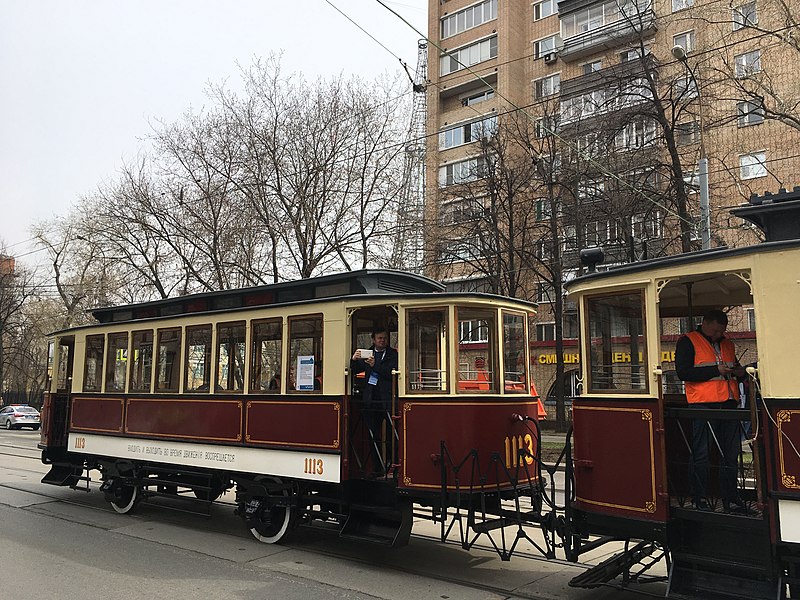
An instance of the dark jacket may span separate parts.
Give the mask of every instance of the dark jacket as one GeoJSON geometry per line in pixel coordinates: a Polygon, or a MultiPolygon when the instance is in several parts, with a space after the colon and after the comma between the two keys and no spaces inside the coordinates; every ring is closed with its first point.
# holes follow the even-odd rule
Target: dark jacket
{"type": "Polygon", "coordinates": [[[374,345],[370,348],[374,351],[375,365],[372,369],[363,359],[351,360],[351,368],[354,373],[365,372],[364,386],[362,396],[366,403],[379,402],[386,408],[390,407],[392,396],[392,371],[398,369],[398,354],[396,349],[389,347],[385,349],[383,356],[379,358],[379,353],[375,351],[374,345]],[[376,385],[369,385],[369,379],[374,372],[378,380],[376,385]]]}

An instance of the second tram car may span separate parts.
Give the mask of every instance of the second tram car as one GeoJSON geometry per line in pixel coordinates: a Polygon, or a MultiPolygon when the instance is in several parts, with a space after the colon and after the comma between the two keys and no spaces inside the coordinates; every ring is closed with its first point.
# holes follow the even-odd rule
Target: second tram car
{"type": "Polygon", "coordinates": [[[411,531],[412,503],[430,506],[434,515],[453,505],[472,506],[478,493],[496,506],[517,485],[538,486],[535,470],[514,474],[537,453],[536,442],[523,425],[523,418],[538,419],[544,412],[530,377],[528,327],[535,305],[498,296],[444,293],[441,284],[413,274],[385,271],[360,271],[253,288],[202,294],[93,311],[98,323],[53,334],[54,371],[43,409],[42,457],[52,468],[43,481],[57,485],[88,486],[90,471],[99,471],[102,491],[115,510],[128,513],[145,495],[190,493],[209,502],[235,486],[237,511],[257,539],[273,544],[295,525],[320,519],[340,524],[342,535],[402,545],[411,531]],[[371,332],[386,329],[399,354],[390,407],[363,402],[364,377],[350,366],[356,348],[370,348],[371,332]]]}

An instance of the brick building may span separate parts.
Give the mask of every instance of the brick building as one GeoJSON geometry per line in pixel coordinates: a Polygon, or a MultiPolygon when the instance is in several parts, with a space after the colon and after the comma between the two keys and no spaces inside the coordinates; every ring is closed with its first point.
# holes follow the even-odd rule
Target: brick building
{"type": "MultiPolygon", "coordinates": [[[[496,199],[493,190],[478,191],[478,184],[496,164],[490,139],[501,134],[508,123],[527,123],[526,144],[517,144],[509,153],[530,151],[533,182],[518,193],[530,196],[524,201],[514,198],[526,229],[541,226],[549,232],[538,243],[533,236],[523,241],[543,266],[554,254],[561,265],[565,281],[580,272],[578,249],[601,244],[610,264],[701,247],[699,159],[707,158],[711,246],[751,244],[757,236],[725,210],[755,193],[798,185],[800,126],[800,81],[794,68],[800,52],[787,8],[761,0],[574,0],[527,2],[504,0],[431,0],[429,7],[429,61],[426,218],[429,273],[450,282],[451,288],[491,289],[487,269],[475,268],[488,246],[468,249],[485,225],[474,224],[496,199]],[[547,206],[542,163],[557,171],[555,201],[547,206]]],[[[540,302],[532,364],[540,393],[545,393],[553,381],[555,327],[549,281],[540,278],[541,268],[519,269],[524,283],[512,292],[540,302]]],[[[566,300],[563,327],[567,371],[578,360],[574,309],[566,300]]],[[[731,329],[752,339],[752,315],[746,311],[732,315],[731,329]]],[[[665,331],[664,364],[668,369],[676,333],[665,331]]]]}

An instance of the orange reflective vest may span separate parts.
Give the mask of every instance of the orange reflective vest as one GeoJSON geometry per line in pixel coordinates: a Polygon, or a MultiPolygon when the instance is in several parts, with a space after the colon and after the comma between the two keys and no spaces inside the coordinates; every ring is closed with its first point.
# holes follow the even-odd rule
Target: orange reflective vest
{"type": "MultiPolygon", "coordinates": [[[[739,400],[738,385],[735,378],[725,379],[720,375],[709,380],[701,382],[685,382],[685,390],[688,404],[703,403],[720,403],[732,399],[739,400]]],[[[694,366],[699,367],[723,364],[732,368],[736,363],[735,348],[733,343],[726,338],[721,339],[719,354],[705,336],[696,330],[686,334],[692,343],[695,351],[694,360],[694,366]]]]}

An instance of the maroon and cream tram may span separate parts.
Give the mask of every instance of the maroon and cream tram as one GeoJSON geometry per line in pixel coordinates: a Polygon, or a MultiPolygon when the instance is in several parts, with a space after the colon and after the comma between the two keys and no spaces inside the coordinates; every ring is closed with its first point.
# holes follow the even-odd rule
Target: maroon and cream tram
{"type": "Polygon", "coordinates": [[[535,305],[493,295],[445,293],[439,283],[409,273],[367,270],[252,288],[201,294],[93,311],[98,323],[57,332],[52,336],[54,367],[44,406],[41,448],[50,470],[43,482],[87,489],[93,473],[98,474],[105,497],[118,512],[127,513],[143,498],[159,494],[188,495],[210,502],[235,486],[237,511],[258,540],[276,543],[294,524],[324,520],[340,524],[342,535],[402,544],[408,539],[412,520],[412,504],[428,505],[434,515],[450,506],[474,506],[473,493],[495,500],[495,505],[517,485],[537,486],[536,470],[509,470],[523,448],[530,464],[537,449],[523,419],[538,419],[543,411],[530,378],[528,328],[535,305]],[[368,407],[359,397],[364,378],[349,367],[353,350],[370,347],[370,332],[386,327],[399,358],[390,408],[368,407]],[[382,429],[374,433],[366,424],[371,410],[385,410],[382,429]]]}
{"type": "Polygon", "coordinates": [[[733,214],[760,226],[766,236],[764,243],[738,248],[720,248],[644,261],[583,275],[567,285],[570,297],[578,304],[581,322],[582,390],[573,403],[574,436],[572,454],[574,497],[567,514],[572,539],[567,545],[572,558],[579,556],[588,534],[643,541],[597,570],[579,576],[574,585],[589,585],[621,573],[653,548],[666,549],[669,563],[669,596],[700,598],[798,598],[798,566],[800,558],[800,358],[800,329],[800,187],[793,191],[752,197],[750,204],[732,210],[733,214]],[[749,365],[749,377],[742,382],[742,408],[711,410],[688,407],[681,383],[668,376],[678,335],[693,328],[707,309],[725,309],[733,326],[728,327],[742,365],[749,365]],[[745,506],[726,510],[720,497],[718,471],[724,460],[723,447],[713,434],[708,436],[712,467],[708,493],[710,506],[696,511],[691,501],[688,471],[695,420],[712,428],[722,419],[740,424],[742,445],[737,458],[737,488],[745,506]]]}

